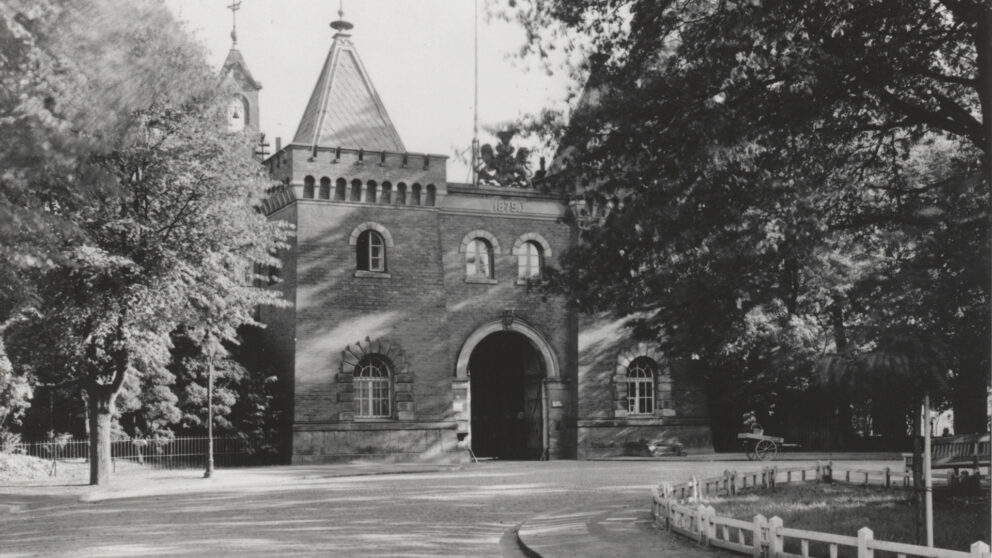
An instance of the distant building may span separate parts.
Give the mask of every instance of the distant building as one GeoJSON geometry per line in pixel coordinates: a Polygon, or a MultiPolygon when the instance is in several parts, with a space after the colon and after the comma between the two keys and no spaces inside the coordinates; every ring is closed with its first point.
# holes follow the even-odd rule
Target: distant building
{"type": "MultiPolygon", "coordinates": [[[[708,412],[701,382],[687,363],[671,362],[655,346],[630,340],[623,321],[578,315],[562,298],[544,295],[539,287],[541,273],[578,239],[570,193],[537,187],[508,188],[448,182],[445,156],[407,151],[349,38],[350,23],[334,21],[336,34],[294,138],[263,162],[273,178],[282,184],[266,203],[268,217],[293,223],[297,234],[284,255],[277,285],[293,306],[285,309],[263,308],[260,317],[268,325],[265,350],[280,372],[290,416],[292,462],[309,463],[362,459],[461,461],[471,447],[476,455],[515,459],[559,459],[661,453],[678,447],[712,452],[708,412]]],[[[239,53],[232,49],[224,68],[244,92],[232,101],[231,121],[244,114],[244,125],[257,127],[258,88],[239,53]]]]}

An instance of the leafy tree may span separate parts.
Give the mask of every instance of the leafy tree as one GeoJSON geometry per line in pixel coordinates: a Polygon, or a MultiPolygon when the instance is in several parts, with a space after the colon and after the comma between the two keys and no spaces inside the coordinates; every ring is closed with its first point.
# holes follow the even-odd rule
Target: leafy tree
{"type": "MultiPolygon", "coordinates": [[[[703,359],[715,377],[738,374],[754,393],[769,393],[764,377],[783,389],[807,384],[821,354],[886,350],[892,338],[948,346],[946,368],[974,388],[988,365],[988,183],[976,177],[988,166],[992,119],[992,7],[979,1],[927,0],[698,0],[694,1],[524,0],[507,14],[528,29],[527,51],[555,61],[555,50],[585,51],[584,63],[571,68],[576,78],[589,77],[559,149],[559,175],[586,189],[591,203],[615,202],[601,225],[584,232],[584,243],[565,258],[558,281],[583,308],[626,312],[646,308],[652,311],[638,330],[661,340],[672,356],[703,359]]],[[[560,119],[544,115],[535,121],[539,133],[560,119]]]]}
{"type": "Polygon", "coordinates": [[[25,377],[14,374],[12,364],[5,354],[4,347],[0,343],[0,436],[7,432],[11,426],[17,424],[30,404],[33,393],[32,387],[25,377]]]}
{"type": "Polygon", "coordinates": [[[268,185],[251,155],[251,138],[224,133],[222,93],[202,51],[160,3],[90,0],[81,2],[9,3],[0,8],[3,34],[11,40],[15,57],[4,60],[4,76],[13,75],[10,96],[2,99],[3,124],[16,140],[4,143],[0,158],[12,164],[0,180],[0,208],[20,221],[10,237],[8,260],[30,279],[30,305],[38,315],[10,331],[7,337],[14,364],[32,368],[43,382],[73,382],[86,392],[91,440],[91,484],[109,481],[111,427],[118,395],[127,384],[143,394],[157,393],[172,381],[168,369],[173,332],[182,327],[198,332],[195,341],[211,348],[226,339],[235,340],[238,326],[253,323],[252,310],[259,304],[277,303],[275,292],[253,287],[253,263],[277,264],[271,256],[280,246],[286,231],[265,219],[257,209],[268,185]],[[17,236],[23,230],[40,233],[17,236]]]}

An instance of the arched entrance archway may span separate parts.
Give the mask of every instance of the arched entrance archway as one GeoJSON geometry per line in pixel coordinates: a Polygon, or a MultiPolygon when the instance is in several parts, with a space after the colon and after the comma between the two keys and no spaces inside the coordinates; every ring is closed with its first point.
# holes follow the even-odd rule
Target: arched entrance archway
{"type": "Polygon", "coordinates": [[[546,339],[535,329],[520,321],[496,321],[479,328],[465,341],[459,355],[456,370],[457,381],[464,384],[467,397],[464,405],[459,407],[461,420],[468,438],[463,441],[480,457],[494,457],[504,459],[547,459],[549,444],[548,420],[547,379],[560,376],[557,359],[546,339]]]}

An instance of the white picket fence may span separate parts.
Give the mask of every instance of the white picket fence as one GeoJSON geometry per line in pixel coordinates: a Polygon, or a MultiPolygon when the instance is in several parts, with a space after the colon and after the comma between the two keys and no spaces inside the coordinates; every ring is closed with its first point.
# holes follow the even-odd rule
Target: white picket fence
{"type": "MultiPolygon", "coordinates": [[[[759,558],[809,557],[812,549],[826,549],[830,558],[835,558],[846,549],[856,550],[858,558],[875,558],[874,551],[890,553],[898,558],[918,557],[927,558],[992,558],[989,545],[980,541],[971,545],[969,552],[921,546],[875,539],[872,530],[864,526],[855,537],[785,527],[781,518],[758,515],[747,521],[717,515],[716,510],[700,501],[706,496],[732,496],[747,488],[773,488],[779,484],[794,482],[834,480],[833,464],[818,464],[814,467],[800,467],[784,469],[766,468],[758,472],[740,473],[726,470],[723,476],[699,480],[695,479],[676,485],[664,483],[654,490],[652,514],[658,526],[704,545],[729,550],[759,558]],[[784,551],[788,541],[797,541],[801,554],[784,551]]],[[[845,481],[868,485],[874,481],[885,487],[909,483],[906,475],[895,475],[887,468],[883,470],[844,470],[845,481]]]]}

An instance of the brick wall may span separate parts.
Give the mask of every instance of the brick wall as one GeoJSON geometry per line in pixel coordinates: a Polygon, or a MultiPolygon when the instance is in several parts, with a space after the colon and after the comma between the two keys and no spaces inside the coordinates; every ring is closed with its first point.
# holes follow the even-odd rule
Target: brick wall
{"type": "Polygon", "coordinates": [[[680,447],[695,453],[713,451],[708,406],[700,371],[692,362],[666,359],[657,346],[635,342],[630,337],[626,325],[633,316],[618,319],[603,315],[580,315],[578,342],[578,387],[579,415],[577,425],[578,458],[632,455],[648,456],[668,453],[680,447]],[[656,360],[659,365],[658,384],[670,389],[670,395],[663,395],[660,389],[656,394],[656,410],[652,416],[628,416],[626,410],[624,368],[624,359],[643,355],[656,360]],[[660,400],[670,396],[672,409],[661,409],[660,400]]]}
{"type": "MultiPolygon", "coordinates": [[[[295,178],[289,181],[297,198],[272,215],[296,223],[297,233],[282,273],[282,287],[295,306],[292,310],[267,310],[262,317],[270,324],[269,338],[287,370],[285,385],[292,390],[293,462],[320,462],[354,458],[385,459],[439,458],[448,461],[462,459],[455,436],[471,416],[464,400],[467,379],[455,377],[459,358],[467,339],[481,328],[501,321],[506,310],[545,339],[559,366],[559,376],[547,383],[549,457],[566,458],[637,454],[673,445],[711,450],[707,405],[698,377],[686,363],[664,363],[670,373],[672,408],[653,417],[625,417],[618,409],[617,358],[632,345],[623,321],[597,316],[577,316],[561,298],[519,282],[514,244],[523,238],[538,238],[548,246],[545,265],[556,266],[559,258],[575,240],[574,230],[563,218],[568,205],[554,195],[448,185],[439,180],[437,207],[298,198],[302,191],[295,178]],[[363,354],[388,351],[402,368],[396,370],[394,417],[376,421],[355,419],[352,367],[363,354]],[[385,274],[356,273],[356,247],[350,243],[354,230],[373,222],[390,240],[385,274]],[[467,281],[463,242],[472,231],[482,231],[497,247],[492,281],[467,281]]],[[[391,172],[386,166],[351,165],[350,171],[391,172]]],[[[296,162],[299,172],[316,172],[306,164],[296,162]]]]}

